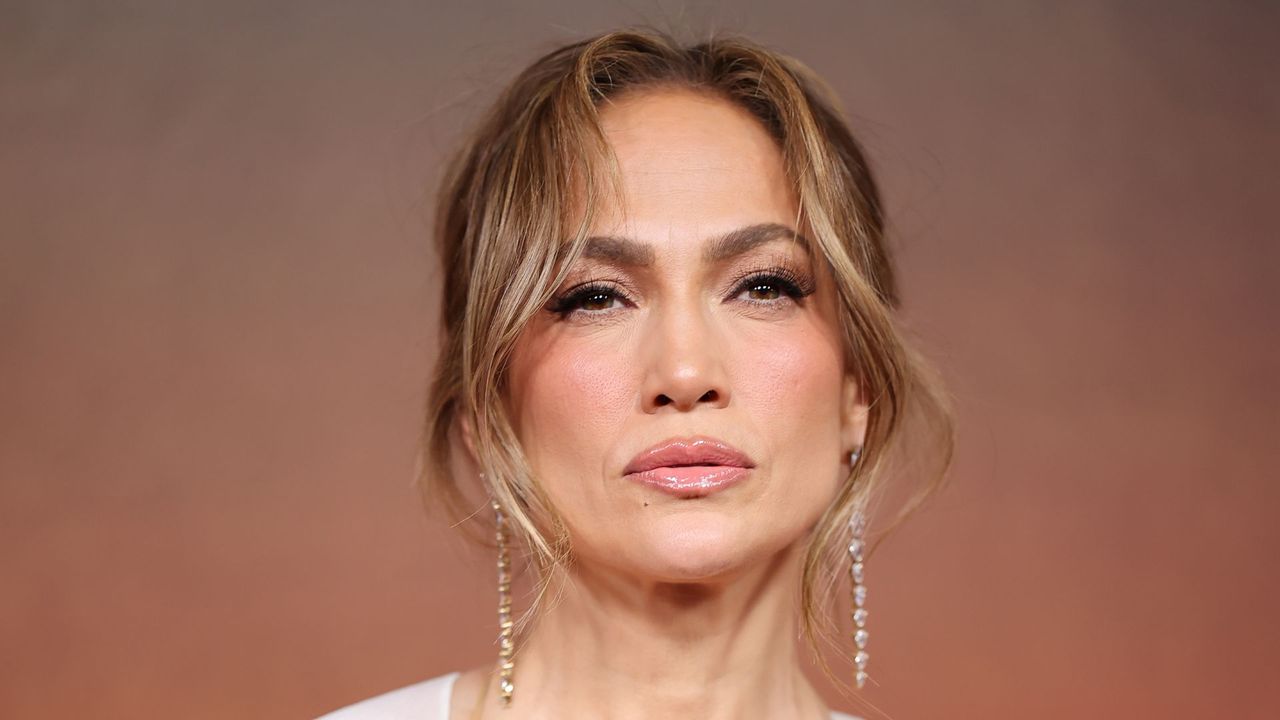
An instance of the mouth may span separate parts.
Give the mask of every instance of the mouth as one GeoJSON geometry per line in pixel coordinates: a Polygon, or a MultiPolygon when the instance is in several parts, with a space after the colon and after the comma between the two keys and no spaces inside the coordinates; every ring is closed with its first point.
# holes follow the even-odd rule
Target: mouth
{"type": "Polygon", "coordinates": [[[702,497],[735,485],[745,479],[755,464],[746,454],[726,442],[708,436],[696,436],[687,438],[673,438],[652,446],[636,455],[624,470],[624,476],[628,479],[680,498],[702,497]]]}

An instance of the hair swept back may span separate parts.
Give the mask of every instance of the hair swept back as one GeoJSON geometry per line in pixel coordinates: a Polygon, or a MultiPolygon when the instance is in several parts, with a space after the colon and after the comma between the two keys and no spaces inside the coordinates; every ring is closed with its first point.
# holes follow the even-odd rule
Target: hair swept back
{"type": "Polygon", "coordinates": [[[818,636],[842,652],[828,609],[841,574],[846,527],[853,511],[878,496],[888,477],[909,473],[923,480],[892,528],[940,484],[952,452],[953,428],[947,399],[936,376],[907,341],[895,312],[899,302],[878,188],[862,150],[842,118],[833,92],[800,62],[739,37],[719,37],[688,45],[649,30],[624,30],[563,46],[535,60],[506,88],[450,165],[438,202],[436,235],[444,278],[441,350],[429,392],[418,480],[428,506],[441,502],[455,520],[476,514],[451,461],[458,420],[469,421],[485,490],[503,506],[512,538],[529,552],[538,591],[519,624],[522,630],[537,611],[553,573],[572,558],[566,528],[530,470],[503,405],[507,361],[524,324],[547,303],[583,244],[602,185],[611,187],[617,172],[599,124],[598,106],[626,91],[673,86],[713,94],[748,110],[778,142],[806,224],[837,282],[847,361],[872,400],[861,458],[812,532],[804,557],[801,593],[803,634],[830,678],[831,673],[817,648],[818,636]]]}

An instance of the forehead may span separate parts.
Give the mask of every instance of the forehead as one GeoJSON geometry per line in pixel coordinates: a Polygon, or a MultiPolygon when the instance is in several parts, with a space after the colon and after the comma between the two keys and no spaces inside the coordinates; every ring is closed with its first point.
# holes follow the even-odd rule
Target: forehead
{"type": "Polygon", "coordinates": [[[737,105],[711,94],[681,89],[635,91],[602,105],[601,127],[618,163],[621,197],[603,194],[591,231],[598,234],[624,234],[655,245],[690,242],[717,236],[749,224],[774,223],[796,227],[797,205],[780,149],[758,120],[737,105]]]}

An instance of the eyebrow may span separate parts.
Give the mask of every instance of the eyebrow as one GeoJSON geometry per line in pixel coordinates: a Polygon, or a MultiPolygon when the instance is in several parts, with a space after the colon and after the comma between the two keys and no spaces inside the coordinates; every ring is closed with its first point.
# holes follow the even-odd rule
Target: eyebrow
{"type": "Polygon", "coordinates": [[[805,237],[787,226],[776,223],[761,223],[734,230],[716,239],[704,250],[703,259],[709,262],[723,261],[743,254],[762,244],[777,239],[787,239],[797,242],[805,252],[809,253],[809,243],[805,237]]]}
{"type": "MultiPolygon", "coordinates": [[[[778,239],[789,239],[797,242],[806,253],[810,253],[810,243],[804,236],[787,226],[777,223],[758,223],[733,230],[711,241],[703,251],[703,260],[707,262],[720,262],[744,254],[765,243],[778,239]]],[[[582,257],[602,260],[625,266],[651,266],[654,262],[655,256],[653,246],[620,236],[592,236],[585,241],[582,257]]]]}

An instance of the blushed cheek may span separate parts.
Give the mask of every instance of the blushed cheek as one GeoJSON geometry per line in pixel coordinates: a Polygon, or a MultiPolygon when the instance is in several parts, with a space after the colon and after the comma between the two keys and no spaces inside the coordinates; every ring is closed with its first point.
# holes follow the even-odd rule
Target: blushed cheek
{"type": "Polygon", "coordinates": [[[814,480],[829,477],[832,484],[837,480],[840,454],[842,367],[838,349],[821,334],[797,332],[778,334],[749,354],[738,353],[738,372],[733,373],[738,385],[738,395],[748,416],[770,448],[779,485],[794,489],[802,485],[814,489],[814,499],[830,494],[834,486],[814,480]]]}
{"type": "MultiPolygon", "coordinates": [[[[567,480],[593,480],[600,473],[615,435],[626,423],[626,414],[634,404],[633,369],[624,354],[571,342],[564,341],[544,346],[540,357],[528,357],[534,363],[522,380],[522,406],[518,429],[535,469],[549,486],[567,480]]],[[[547,487],[555,495],[556,487],[547,487]]]]}
{"type": "Polygon", "coordinates": [[[782,333],[763,342],[756,342],[736,353],[737,371],[733,373],[739,387],[739,394],[751,398],[751,403],[758,406],[749,409],[761,419],[772,417],[781,422],[794,420],[828,418],[837,422],[841,384],[840,360],[832,345],[811,332],[782,333]]]}

